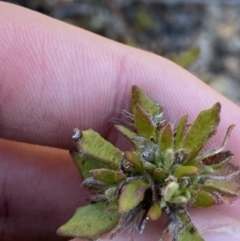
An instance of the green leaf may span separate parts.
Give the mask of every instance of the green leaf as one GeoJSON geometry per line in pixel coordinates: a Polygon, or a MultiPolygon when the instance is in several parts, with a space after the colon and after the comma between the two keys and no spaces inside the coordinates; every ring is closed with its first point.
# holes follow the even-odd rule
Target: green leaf
{"type": "MultiPolygon", "coordinates": [[[[202,207],[207,208],[205,207],[210,207],[216,204],[216,202],[215,198],[212,196],[213,195],[205,191],[202,190],[198,192],[196,197],[195,199],[195,203],[194,201],[193,206],[198,207],[202,207]]],[[[197,191],[190,190],[193,196],[196,192],[197,191]]]]}
{"type": "Polygon", "coordinates": [[[143,166],[144,168],[143,169],[148,171],[150,175],[151,174],[152,175],[154,170],[156,169],[156,166],[153,164],[149,162],[143,162],[143,166]]]}
{"type": "Polygon", "coordinates": [[[135,180],[126,185],[122,187],[121,194],[119,200],[119,212],[121,213],[125,213],[133,209],[134,208],[143,200],[145,192],[149,187],[149,185],[145,182],[142,180],[135,180]]]}
{"type": "Polygon", "coordinates": [[[122,158],[122,152],[117,148],[103,138],[97,133],[92,130],[82,131],[82,137],[76,142],[76,146],[79,151],[81,156],[90,157],[90,158],[103,163],[108,164],[111,168],[116,169],[119,167],[120,162],[122,158]]]}
{"type": "Polygon", "coordinates": [[[181,231],[178,237],[178,240],[181,241],[204,241],[204,240],[201,236],[195,225],[191,222],[186,226],[186,228],[181,231]]]}
{"type": "Polygon", "coordinates": [[[136,105],[134,115],[134,122],[138,135],[145,138],[149,140],[152,138],[156,138],[155,137],[156,126],[152,123],[150,115],[143,110],[139,105],[136,105]]]}
{"type": "MultiPolygon", "coordinates": [[[[189,152],[183,149],[177,149],[179,150],[175,151],[174,159],[174,163],[177,164],[182,164],[182,165],[188,160],[189,156],[189,152]]],[[[196,165],[194,166],[199,166],[199,162],[198,165],[194,164],[196,165]]]]}
{"type": "Polygon", "coordinates": [[[147,215],[151,221],[154,221],[159,219],[162,213],[162,210],[159,204],[159,202],[158,204],[157,202],[153,204],[148,211],[147,215]]]}
{"type": "Polygon", "coordinates": [[[176,182],[170,182],[165,188],[163,194],[164,200],[168,202],[169,201],[170,201],[175,194],[178,193],[179,189],[179,184],[176,182]]]}
{"type": "Polygon", "coordinates": [[[141,144],[140,142],[135,140],[135,139],[137,136],[138,135],[134,132],[130,130],[124,126],[119,125],[115,125],[115,128],[120,132],[126,137],[130,140],[130,142],[136,147],[134,148],[138,148],[141,144]]]}
{"type": "Polygon", "coordinates": [[[176,168],[173,175],[177,178],[179,179],[183,177],[189,177],[196,176],[198,173],[198,168],[194,166],[181,166],[177,168],[176,168]]]}
{"type": "Polygon", "coordinates": [[[210,166],[206,165],[203,165],[203,164],[199,162],[195,162],[198,164],[202,164],[201,165],[199,169],[200,170],[199,174],[204,176],[209,175],[214,173],[214,168],[213,170],[212,166],[208,165],[210,166]]]}
{"type": "Polygon", "coordinates": [[[124,180],[126,179],[126,175],[121,171],[117,171],[115,177],[116,182],[119,183],[124,180]]]}
{"type": "Polygon", "coordinates": [[[220,163],[209,166],[214,170],[217,170],[222,169],[226,166],[229,165],[230,160],[231,162],[232,156],[227,157],[223,162],[222,160],[220,163]]]}
{"type": "Polygon", "coordinates": [[[179,195],[180,196],[177,196],[170,199],[172,200],[168,201],[173,204],[180,205],[186,205],[189,200],[187,197],[179,195]]]}
{"type": "MultiPolygon", "coordinates": [[[[186,223],[187,225],[178,235],[178,241],[204,241],[196,227],[188,217],[186,213],[178,211],[176,214],[177,214],[183,226],[185,226],[186,223]]],[[[174,228],[178,229],[179,228],[177,223],[177,227],[174,228]]]]}
{"type": "Polygon", "coordinates": [[[114,197],[116,189],[116,187],[110,187],[112,188],[108,188],[105,192],[105,194],[108,200],[111,201],[114,197]]]}
{"type": "Polygon", "coordinates": [[[161,107],[148,97],[138,86],[134,85],[132,88],[131,109],[130,107],[131,113],[133,113],[134,114],[136,106],[138,105],[142,107],[142,109],[146,112],[152,112],[150,113],[154,116],[159,114],[163,111],[161,111],[161,107]]]}
{"type": "Polygon", "coordinates": [[[111,212],[106,210],[106,202],[99,202],[94,204],[83,207],[77,209],[75,213],[71,219],[57,230],[57,233],[62,236],[67,236],[84,238],[94,240],[98,238],[103,234],[115,227],[119,221],[120,215],[118,212],[111,212]]]}
{"type": "Polygon", "coordinates": [[[109,202],[108,207],[107,205],[106,210],[110,211],[114,211],[118,212],[118,206],[119,208],[118,201],[117,199],[114,200],[109,202]]]}
{"type": "Polygon", "coordinates": [[[185,165],[189,165],[194,157],[196,156],[199,151],[215,133],[218,125],[220,121],[220,111],[221,107],[220,103],[216,103],[212,108],[202,111],[200,113],[197,117],[194,122],[188,130],[179,145],[180,148],[185,149],[189,151],[190,155],[189,159],[185,165]]]}
{"type": "Polygon", "coordinates": [[[171,124],[168,124],[164,127],[163,128],[160,133],[159,142],[159,147],[161,152],[163,152],[167,150],[168,149],[172,149],[174,141],[173,135],[174,135],[173,129],[171,124]]]}
{"type": "Polygon", "coordinates": [[[125,157],[130,164],[134,169],[135,170],[141,172],[142,172],[143,165],[142,164],[141,157],[140,159],[139,153],[130,151],[126,151],[125,153],[125,157]]]}
{"type": "Polygon", "coordinates": [[[90,170],[95,169],[102,168],[106,168],[109,166],[101,162],[95,161],[97,160],[90,158],[92,157],[80,156],[80,153],[76,150],[71,149],[70,152],[70,154],[80,173],[83,178],[85,179],[91,176],[89,172],[90,170]]]}
{"type": "Polygon", "coordinates": [[[161,168],[155,168],[153,174],[153,180],[157,182],[161,182],[165,180],[167,178],[168,174],[161,168]]]}
{"type": "Polygon", "coordinates": [[[183,136],[186,126],[188,118],[188,115],[185,115],[181,117],[178,123],[176,131],[175,140],[175,149],[177,149],[178,148],[183,136]]]}
{"type": "Polygon", "coordinates": [[[169,59],[175,63],[179,65],[184,68],[188,68],[198,59],[200,52],[200,48],[198,47],[194,47],[190,49],[181,53],[177,55],[178,54],[173,54],[169,59]]]}
{"type": "Polygon", "coordinates": [[[166,171],[170,169],[169,168],[173,165],[174,161],[174,154],[173,149],[168,149],[163,153],[162,157],[163,155],[163,167],[166,171]]]}
{"type": "Polygon", "coordinates": [[[115,180],[115,177],[117,172],[112,170],[101,168],[102,169],[98,169],[90,170],[90,174],[96,179],[100,181],[104,182],[108,184],[115,184],[119,183],[115,180]]]}
{"type": "Polygon", "coordinates": [[[210,184],[206,184],[202,186],[202,189],[208,192],[216,192],[220,194],[225,197],[228,197],[233,198],[238,197],[238,194],[234,191],[227,187],[224,187],[224,183],[222,182],[213,182],[210,184]]]}

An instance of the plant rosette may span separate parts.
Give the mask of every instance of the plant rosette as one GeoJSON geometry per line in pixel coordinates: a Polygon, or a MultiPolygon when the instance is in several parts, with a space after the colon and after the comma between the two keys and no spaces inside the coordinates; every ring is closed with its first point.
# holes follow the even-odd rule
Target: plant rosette
{"type": "Polygon", "coordinates": [[[57,234],[64,236],[76,237],[86,240],[97,240],[110,239],[122,232],[130,229],[131,235],[136,226],[139,233],[143,232],[148,220],[158,220],[165,212],[168,218],[165,229],[159,235],[159,240],[164,240],[166,233],[170,233],[173,241],[200,241],[204,240],[189,216],[188,211],[189,207],[208,208],[220,203],[229,205],[238,195],[240,170],[229,162],[234,155],[229,151],[224,150],[227,141],[234,126],[230,126],[220,147],[215,150],[202,151],[209,139],[215,134],[220,121],[220,113],[221,107],[220,103],[216,103],[209,109],[201,111],[192,124],[187,124],[188,115],[183,115],[175,126],[165,120],[163,107],[152,100],[137,86],[133,86],[130,111],[122,111],[123,119],[111,119],[117,130],[132,142],[133,149],[124,153],[103,138],[97,133],[92,130],[81,131],[75,128],[73,138],[76,145],[76,149],[71,149],[70,153],[84,179],[83,186],[93,191],[90,205],[78,208],[72,218],[57,230],[57,234]]]}

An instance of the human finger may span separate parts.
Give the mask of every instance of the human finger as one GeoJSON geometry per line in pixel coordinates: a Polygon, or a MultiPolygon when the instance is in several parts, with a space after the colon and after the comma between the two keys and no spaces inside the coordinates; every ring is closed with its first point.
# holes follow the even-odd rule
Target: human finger
{"type": "Polygon", "coordinates": [[[57,228],[68,220],[73,214],[76,208],[87,203],[88,193],[85,189],[80,188],[81,182],[80,176],[67,151],[55,148],[45,147],[0,139],[0,161],[1,165],[0,172],[0,191],[1,195],[0,204],[0,226],[1,240],[15,241],[13,240],[26,241],[34,240],[37,241],[68,240],[65,238],[61,238],[56,235],[57,228]]]}
{"type": "MultiPolygon", "coordinates": [[[[201,109],[207,108],[219,100],[222,104],[222,123],[220,127],[220,134],[217,139],[222,138],[228,125],[238,123],[240,118],[239,108],[204,84],[187,72],[161,57],[116,43],[80,29],[31,11],[5,3],[0,3],[0,45],[5,47],[0,49],[1,62],[0,69],[1,86],[0,93],[0,100],[1,110],[0,123],[1,127],[0,136],[4,138],[32,143],[61,147],[69,147],[69,138],[72,128],[77,127],[84,129],[92,128],[98,131],[103,135],[114,138],[107,120],[118,113],[122,108],[128,108],[131,85],[136,84],[143,88],[153,99],[165,106],[166,115],[171,121],[175,121],[180,115],[188,113],[191,121],[201,109]]],[[[236,145],[240,129],[237,125],[230,141],[235,153],[240,154],[236,145]]]]}

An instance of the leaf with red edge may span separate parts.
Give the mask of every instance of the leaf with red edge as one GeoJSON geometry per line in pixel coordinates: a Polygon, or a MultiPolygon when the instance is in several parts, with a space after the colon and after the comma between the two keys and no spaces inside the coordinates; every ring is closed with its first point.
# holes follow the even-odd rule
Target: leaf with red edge
{"type": "Polygon", "coordinates": [[[176,168],[173,174],[175,177],[179,179],[183,177],[189,177],[196,176],[198,173],[198,168],[194,166],[181,166],[177,168],[176,168]]]}
{"type": "Polygon", "coordinates": [[[139,154],[139,153],[134,152],[130,151],[126,151],[125,153],[125,157],[128,162],[129,162],[130,166],[131,166],[136,170],[141,172],[143,168],[142,162],[140,157],[139,154]]]}
{"type": "Polygon", "coordinates": [[[121,194],[119,200],[119,212],[121,213],[125,213],[133,209],[134,208],[143,200],[145,192],[149,187],[149,186],[145,181],[141,180],[135,180],[126,185],[122,187],[121,194]]]}
{"type": "Polygon", "coordinates": [[[117,172],[113,170],[101,168],[92,170],[89,171],[92,176],[96,179],[100,181],[104,182],[108,184],[115,184],[119,183],[115,180],[115,176],[117,172]]]}
{"type": "Polygon", "coordinates": [[[134,113],[137,105],[141,106],[144,111],[149,112],[154,116],[160,114],[162,111],[161,107],[152,100],[145,94],[141,88],[135,85],[132,88],[131,109],[131,113],[135,114],[134,113]]]}
{"type": "Polygon", "coordinates": [[[190,154],[189,160],[187,161],[186,165],[189,165],[193,160],[193,159],[213,135],[215,134],[220,121],[220,113],[221,107],[220,103],[217,103],[214,105],[209,109],[201,111],[193,123],[184,136],[182,140],[179,145],[180,148],[187,150],[190,154]]]}
{"type": "Polygon", "coordinates": [[[152,139],[150,138],[155,138],[156,127],[151,120],[150,115],[146,112],[145,112],[141,106],[137,105],[136,105],[134,113],[134,122],[135,126],[138,136],[140,136],[145,138],[148,140],[152,139]]]}
{"type": "Polygon", "coordinates": [[[185,115],[181,117],[178,123],[176,131],[174,144],[176,149],[179,147],[179,143],[180,144],[183,137],[187,122],[188,119],[188,115],[185,115]]]}
{"type": "Polygon", "coordinates": [[[161,152],[163,152],[167,150],[167,149],[171,149],[173,148],[174,140],[174,134],[173,129],[171,124],[168,124],[164,127],[163,128],[160,133],[159,142],[159,147],[161,152]]]}
{"type": "Polygon", "coordinates": [[[134,145],[135,148],[137,148],[141,145],[139,141],[136,140],[137,134],[126,127],[121,125],[115,125],[115,128],[126,137],[128,138],[130,142],[134,145]]]}
{"type": "Polygon", "coordinates": [[[214,154],[203,159],[202,162],[205,165],[214,165],[219,164],[224,161],[228,158],[233,156],[233,154],[229,151],[222,151],[222,152],[214,154]]]}
{"type": "Polygon", "coordinates": [[[91,159],[101,162],[101,163],[109,165],[109,168],[116,169],[119,167],[120,162],[122,158],[122,153],[118,148],[114,147],[111,143],[107,141],[103,138],[96,132],[94,132],[94,131],[90,129],[82,132],[82,135],[80,139],[76,142],[76,146],[79,151],[81,156],[88,157],[91,159]]]}

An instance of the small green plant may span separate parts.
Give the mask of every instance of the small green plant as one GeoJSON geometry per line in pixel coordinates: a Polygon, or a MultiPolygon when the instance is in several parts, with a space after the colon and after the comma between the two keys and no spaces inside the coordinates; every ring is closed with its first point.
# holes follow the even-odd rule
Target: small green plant
{"type": "Polygon", "coordinates": [[[187,69],[191,67],[198,59],[200,55],[200,48],[198,47],[193,47],[179,54],[174,53],[169,56],[169,59],[178,65],[182,67],[187,69]]]}
{"type": "Polygon", "coordinates": [[[187,124],[187,115],[182,116],[176,126],[167,122],[164,116],[163,107],[152,100],[137,86],[133,86],[130,112],[122,111],[123,119],[111,119],[118,131],[131,141],[133,149],[124,153],[103,138],[97,133],[92,130],[81,131],[75,128],[73,138],[77,148],[70,151],[75,162],[84,179],[83,185],[93,191],[90,204],[84,207],[80,207],[69,221],[58,229],[58,235],[78,237],[88,240],[109,239],[122,232],[128,230],[132,233],[135,226],[141,234],[149,220],[158,220],[164,211],[168,217],[165,230],[159,234],[159,240],[164,240],[165,234],[170,231],[173,241],[200,241],[204,240],[192,221],[188,213],[189,207],[207,208],[219,203],[230,204],[233,198],[238,196],[239,185],[236,180],[240,175],[240,169],[229,164],[233,154],[229,151],[224,150],[225,145],[233,126],[229,127],[222,144],[217,150],[201,151],[207,142],[216,132],[220,119],[221,103],[216,103],[209,109],[202,111],[191,125],[187,124]]]}

